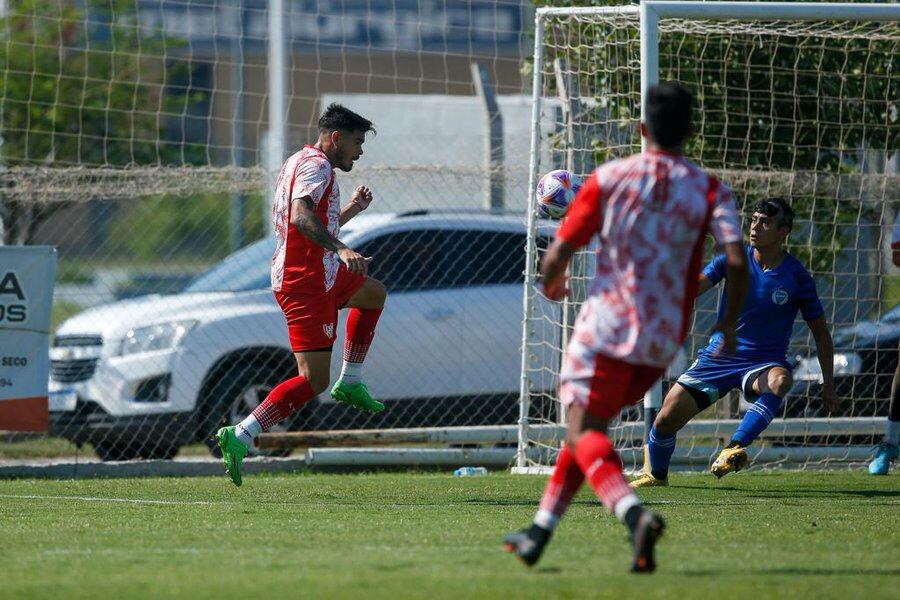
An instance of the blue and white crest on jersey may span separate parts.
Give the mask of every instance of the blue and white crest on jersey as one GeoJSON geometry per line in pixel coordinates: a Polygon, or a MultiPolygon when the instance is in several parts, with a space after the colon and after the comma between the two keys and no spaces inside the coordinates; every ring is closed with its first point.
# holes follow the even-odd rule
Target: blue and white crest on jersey
{"type": "Polygon", "coordinates": [[[772,301],[777,305],[783,305],[787,303],[789,299],[789,294],[785,289],[781,288],[777,288],[772,292],[771,297],[772,301]]]}

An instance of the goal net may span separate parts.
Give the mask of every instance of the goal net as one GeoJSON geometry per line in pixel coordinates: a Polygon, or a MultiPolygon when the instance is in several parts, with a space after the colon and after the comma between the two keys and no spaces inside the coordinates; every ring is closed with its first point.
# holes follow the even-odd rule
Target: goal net
{"type": "MultiPolygon", "coordinates": [[[[347,0],[340,2],[287,0],[7,0],[0,10],[0,229],[3,244],[52,244],[58,251],[51,348],[49,436],[0,432],[0,459],[73,457],[76,444],[107,459],[168,458],[188,446],[195,455],[219,425],[237,422],[263,400],[275,384],[297,373],[282,313],[268,288],[272,251],[268,188],[285,157],[317,139],[317,120],[329,102],[339,102],[373,121],[377,130],[351,172],[336,173],[345,204],[355,186],[366,184],[376,196],[371,208],[341,230],[359,251],[374,253],[371,274],[386,284],[391,298],[366,361],[365,381],[389,409],[375,416],[337,403],[326,392],[277,428],[310,430],[515,425],[520,375],[521,318],[531,103],[521,68],[528,53],[533,9],[525,0],[347,0]],[[273,74],[282,73],[282,94],[272,83],[273,74]]],[[[331,375],[339,374],[345,325],[337,323],[331,375]]],[[[505,447],[503,465],[515,449],[505,447]]]]}
{"type": "MultiPolygon", "coordinates": [[[[697,95],[696,134],[686,149],[689,157],[731,185],[745,220],[756,201],[770,195],[788,199],[797,213],[788,248],[814,275],[835,340],[835,378],[841,408],[829,419],[821,410],[819,372],[814,342],[803,320],[795,322],[788,358],[794,365],[795,384],[776,419],[749,453],[756,466],[795,463],[807,466],[864,460],[884,431],[892,376],[897,359],[898,297],[887,245],[900,203],[900,73],[897,60],[900,43],[900,7],[884,7],[874,19],[797,3],[779,5],[782,16],[750,3],[671,3],[646,3],[649,34],[642,49],[639,7],[592,9],[540,9],[533,65],[535,107],[555,106],[555,121],[533,121],[532,178],[551,169],[568,168],[585,177],[597,163],[638,152],[642,81],[679,80],[697,95]]],[[[529,245],[519,452],[515,471],[528,472],[552,465],[560,444],[564,415],[554,391],[568,333],[591,276],[588,252],[572,263],[573,298],[557,312],[543,310],[535,275],[541,251],[529,245]],[[554,361],[537,360],[546,350],[549,331],[557,331],[554,361]]],[[[734,391],[701,414],[679,434],[674,464],[708,465],[731,435],[748,404],[734,391]]],[[[683,352],[654,393],[663,394],[708,340],[718,300],[715,290],[698,299],[693,325],[683,352]]],[[[624,411],[612,431],[626,466],[639,469],[643,461],[644,412],[640,406],[624,411]]],[[[706,259],[715,252],[709,240],[706,259]]]]}

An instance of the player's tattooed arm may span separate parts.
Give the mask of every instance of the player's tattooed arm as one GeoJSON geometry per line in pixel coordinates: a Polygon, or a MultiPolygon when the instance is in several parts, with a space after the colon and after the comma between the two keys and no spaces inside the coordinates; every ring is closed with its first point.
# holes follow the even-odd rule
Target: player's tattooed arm
{"type": "Polygon", "coordinates": [[[322,222],[315,213],[315,206],[310,197],[306,197],[292,199],[291,212],[291,224],[312,241],[323,248],[336,252],[347,247],[330,234],[322,222]]]}
{"type": "Polygon", "coordinates": [[[330,234],[322,222],[315,213],[315,206],[310,197],[303,197],[298,199],[293,199],[291,206],[291,224],[311,241],[328,250],[335,252],[350,272],[362,275],[367,275],[368,266],[373,259],[364,257],[347,246],[330,234]]]}

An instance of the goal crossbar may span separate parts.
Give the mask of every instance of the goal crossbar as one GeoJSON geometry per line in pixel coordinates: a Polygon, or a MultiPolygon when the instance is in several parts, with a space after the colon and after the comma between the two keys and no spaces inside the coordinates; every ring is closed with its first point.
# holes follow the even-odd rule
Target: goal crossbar
{"type": "Polygon", "coordinates": [[[669,18],[720,20],[734,19],[775,20],[834,20],[865,21],[900,20],[897,5],[876,3],[830,3],[820,2],[802,3],[780,2],[727,2],[648,0],[637,6],[633,5],[614,7],[541,7],[536,10],[536,19],[542,19],[549,16],[614,15],[640,14],[642,8],[658,17],[669,18]]]}

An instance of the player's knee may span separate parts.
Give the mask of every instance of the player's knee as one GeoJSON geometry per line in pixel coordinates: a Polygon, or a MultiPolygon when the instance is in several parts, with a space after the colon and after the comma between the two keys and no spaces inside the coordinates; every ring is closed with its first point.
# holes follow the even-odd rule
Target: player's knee
{"type": "Polygon", "coordinates": [[[770,375],[769,380],[769,386],[771,391],[778,396],[783,397],[788,393],[792,386],[792,376],[785,370],[779,370],[779,371],[770,375]]]}
{"type": "Polygon", "coordinates": [[[678,432],[678,421],[673,417],[671,409],[668,409],[664,406],[656,416],[654,422],[654,426],[658,432],[664,435],[672,435],[678,432]]]}
{"type": "Polygon", "coordinates": [[[372,303],[376,304],[380,307],[384,306],[387,296],[387,289],[379,280],[370,279],[370,295],[372,303]]]}
{"type": "Polygon", "coordinates": [[[671,396],[666,398],[662,407],[654,420],[654,426],[659,433],[667,436],[676,434],[683,425],[684,418],[680,415],[682,409],[678,396],[671,396]]]}
{"type": "Polygon", "coordinates": [[[328,374],[311,374],[307,377],[311,387],[316,395],[320,394],[326,390],[330,382],[330,378],[328,374]]]}

